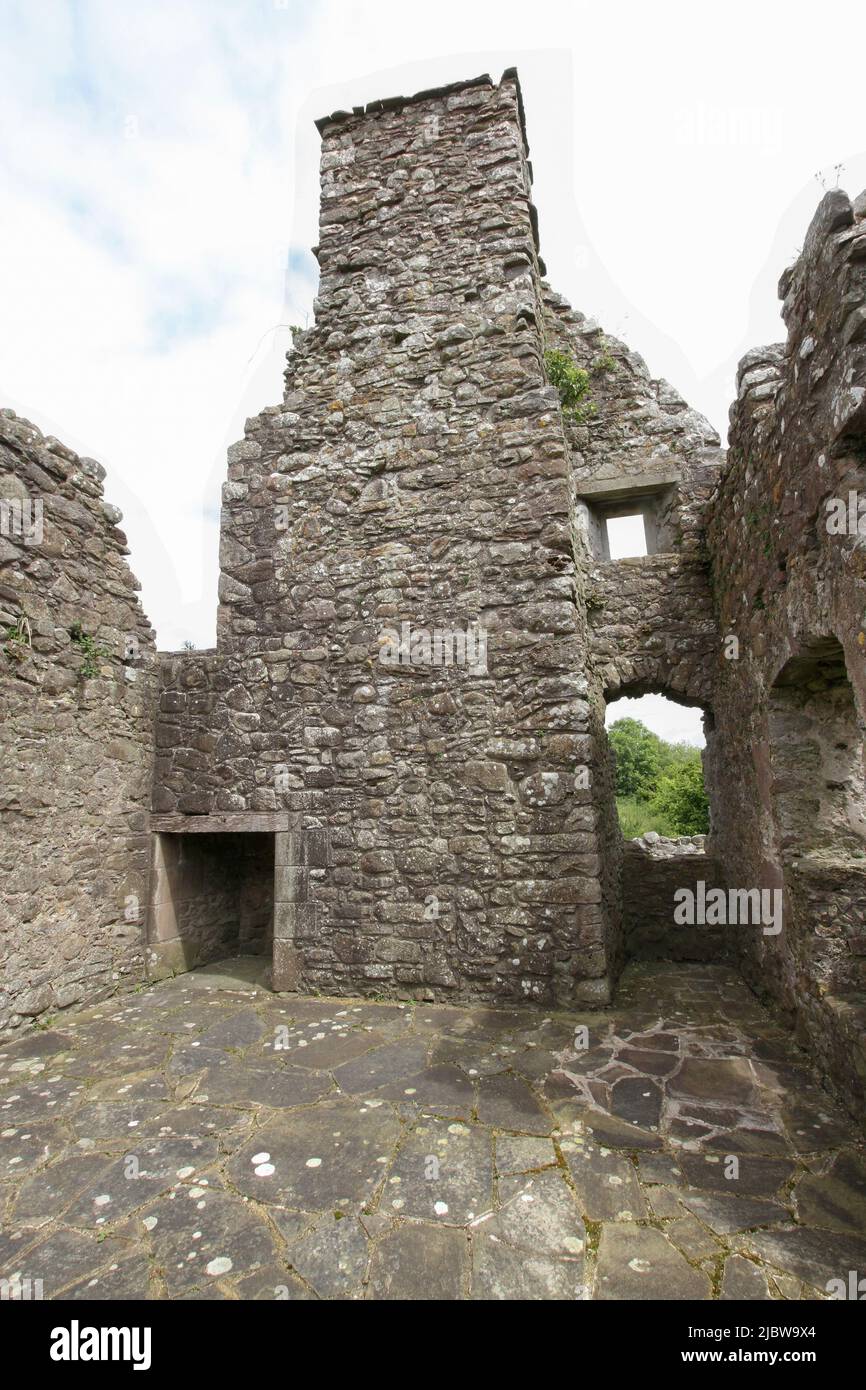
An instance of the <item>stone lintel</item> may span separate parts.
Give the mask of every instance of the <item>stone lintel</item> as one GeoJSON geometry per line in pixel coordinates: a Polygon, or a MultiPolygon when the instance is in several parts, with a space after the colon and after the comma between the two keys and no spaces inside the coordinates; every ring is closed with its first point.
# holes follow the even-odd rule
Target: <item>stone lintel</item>
{"type": "Polygon", "coordinates": [[[196,815],[179,813],[152,815],[151,820],[151,830],[156,833],[182,834],[209,833],[276,833],[288,829],[289,819],[287,812],[231,812],[196,815]]]}
{"type": "Polygon", "coordinates": [[[617,474],[613,476],[596,476],[590,479],[576,481],[576,496],[580,499],[591,499],[595,502],[615,502],[631,498],[637,498],[681,482],[681,468],[669,466],[645,470],[637,474],[617,474]]]}

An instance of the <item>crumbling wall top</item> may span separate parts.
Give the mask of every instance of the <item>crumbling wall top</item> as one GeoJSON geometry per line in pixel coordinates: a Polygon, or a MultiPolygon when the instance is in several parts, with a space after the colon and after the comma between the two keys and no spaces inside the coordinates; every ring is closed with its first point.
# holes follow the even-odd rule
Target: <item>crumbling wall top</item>
{"type": "Polygon", "coordinates": [[[499,84],[495,84],[488,72],[474,78],[423,90],[409,96],[397,96],[375,100],[366,104],[353,107],[351,111],[337,110],[316,120],[315,125],[320,134],[324,135],[329,126],[341,124],[354,119],[400,109],[406,106],[442,99],[463,91],[479,87],[493,88],[509,82],[516,87],[521,129],[523,137],[525,155],[529,153],[524,106],[518,73],[514,66],[504,70],[499,84]]]}

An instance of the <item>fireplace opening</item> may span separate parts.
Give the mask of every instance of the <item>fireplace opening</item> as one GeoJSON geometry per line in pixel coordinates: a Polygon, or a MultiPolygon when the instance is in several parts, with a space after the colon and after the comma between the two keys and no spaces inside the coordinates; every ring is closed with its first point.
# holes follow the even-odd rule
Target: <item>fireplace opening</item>
{"type": "Polygon", "coordinates": [[[268,956],[272,953],[274,901],[274,834],[257,832],[197,833],[156,833],[154,839],[147,954],[149,977],[159,978],[235,956],[268,956]]]}

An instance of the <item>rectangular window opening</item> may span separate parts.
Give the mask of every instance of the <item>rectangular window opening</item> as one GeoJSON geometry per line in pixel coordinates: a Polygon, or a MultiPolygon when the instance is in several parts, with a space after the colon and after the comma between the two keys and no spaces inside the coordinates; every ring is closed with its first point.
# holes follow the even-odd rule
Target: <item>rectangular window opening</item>
{"type": "Polygon", "coordinates": [[[605,521],[608,553],[611,560],[644,556],[648,554],[646,531],[643,512],[630,515],[607,517],[605,521]]]}

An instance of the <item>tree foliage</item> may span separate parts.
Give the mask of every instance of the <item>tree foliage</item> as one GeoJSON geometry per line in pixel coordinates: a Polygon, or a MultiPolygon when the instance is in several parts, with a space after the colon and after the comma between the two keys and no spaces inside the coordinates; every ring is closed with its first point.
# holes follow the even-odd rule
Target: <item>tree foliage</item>
{"type": "Polygon", "coordinates": [[[709,810],[704,785],[701,762],[698,759],[674,765],[670,772],[662,778],[652,802],[653,809],[670,822],[676,835],[706,834],[709,828],[709,810]]]}
{"type": "Polygon", "coordinates": [[[709,823],[709,810],[704,788],[700,750],[685,743],[671,744],[657,736],[640,721],[632,718],[623,718],[616,721],[608,732],[615,759],[615,791],[620,808],[623,831],[626,835],[632,825],[647,821],[662,834],[680,835],[707,833],[709,823]],[[625,810],[628,826],[622,818],[625,810]]]}
{"type": "Polygon", "coordinates": [[[609,740],[615,755],[615,792],[617,796],[632,796],[648,800],[656,790],[662,769],[660,746],[662,741],[640,721],[630,718],[621,718],[614,723],[609,731],[609,740]]]}

